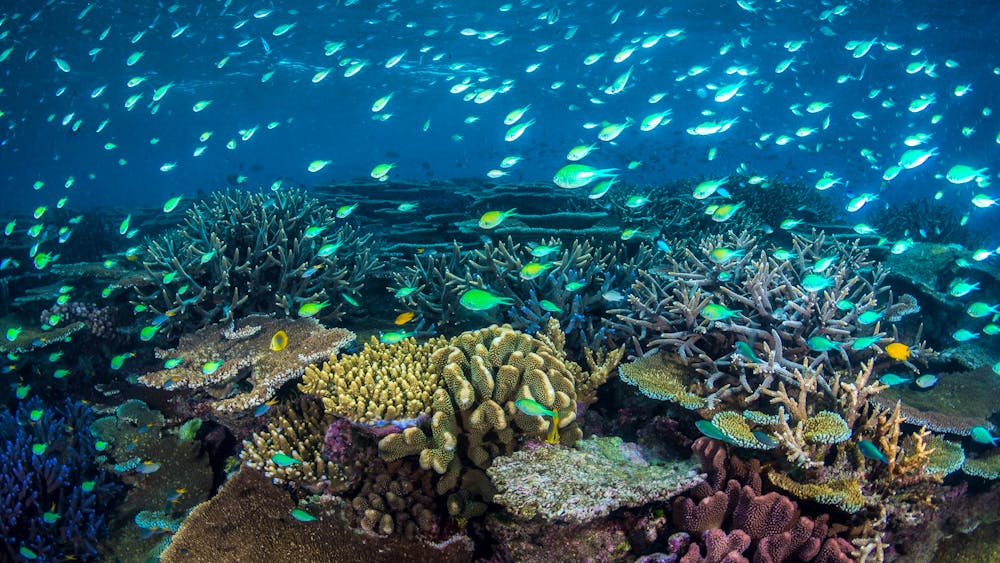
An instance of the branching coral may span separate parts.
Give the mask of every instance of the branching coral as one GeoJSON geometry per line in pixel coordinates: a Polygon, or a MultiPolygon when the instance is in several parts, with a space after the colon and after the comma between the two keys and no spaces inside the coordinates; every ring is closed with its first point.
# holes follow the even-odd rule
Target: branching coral
{"type": "Polygon", "coordinates": [[[516,329],[531,333],[542,330],[550,318],[558,320],[574,346],[596,348],[608,337],[607,311],[619,301],[632,283],[638,270],[651,264],[653,256],[648,245],[639,245],[634,251],[617,241],[601,247],[595,240],[574,240],[548,239],[531,246],[515,242],[509,238],[505,241],[487,241],[481,249],[466,250],[456,244],[450,252],[427,256],[417,255],[404,274],[395,274],[392,290],[404,305],[419,311],[426,318],[444,325],[458,325],[467,314],[459,305],[460,294],[471,288],[483,289],[512,299],[513,305],[486,313],[491,321],[509,323],[516,329]]]}
{"type": "Polygon", "coordinates": [[[334,211],[299,190],[284,190],[269,195],[236,191],[212,193],[208,200],[195,203],[187,212],[182,226],[146,243],[143,263],[149,275],[157,281],[154,290],[148,293],[136,288],[136,298],[154,314],[167,314],[167,331],[179,326],[199,328],[218,322],[227,322],[251,313],[282,313],[292,316],[303,303],[332,302],[319,315],[320,320],[339,320],[345,313],[344,304],[353,307],[362,297],[362,286],[367,276],[381,267],[369,244],[371,234],[363,234],[349,225],[338,226],[334,211]]]}
{"type": "Polygon", "coordinates": [[[497,458],[487,471],[500,493],[492,498],[520,518],[582,523],[601,517],[622,506],[635,507],[654,501],[664,501],[702,482],[695,461],[679,461],[664,465],[652,465],[644,459],[634,444],[626,444],[616,437],[596,438],[578,441],[576,448],[535,444],[511,455],[497,458]]]}
{"type": "Polygon", "coordinates": [[[323,455],[324,440],[328,428],[333,420],[333,415],[323,412],[322,404],[314,398],[304,397],[291,405],[282,407],[279,411],[271,416],[266,429],[256,432],[250,439],[244,441],[240,457],[246,465],[262,472],[275,483],[292,485],[299,489],[314,493],[343,491],[356,480],[361,468],[332,461],[323,455]]]}
{"type": "Polygon", "coordinates": [[[207,399],[214,413],[240,413],[245,412],[271,399],[285,382],[300,376],[309,364],[328,357],[355,339],[354,333],[342,328],[326,329],[314,319],[280,319],[259,315],[253,315],[225,325],[212,325],[181,337],[178,347],[170,350],[156,350],[157,357],[165,360],[165,368],[141,376],[138,381],[147,386],[171,390],[184,390],[196,394],[207,394],[216,400],[207,399]],[[287,342],[282,346],[271,346],[276,337],[287,342]]]}
{"type": "Polygon", "coordinates": [[[404,425],[407,420],[413,420],[429,413],[433,394],[441,385],[439,378],[443,365],[431,363],[433,352],[448,342],[440,336],[418,345],[412,337],[395,344],[383,344],[373,337],[359,352],[338,357],[333,356],[320,367],[308,366],[299,389],[321,398],[326,411],[354,422],[371,425],[393,422],[404,425]]]}

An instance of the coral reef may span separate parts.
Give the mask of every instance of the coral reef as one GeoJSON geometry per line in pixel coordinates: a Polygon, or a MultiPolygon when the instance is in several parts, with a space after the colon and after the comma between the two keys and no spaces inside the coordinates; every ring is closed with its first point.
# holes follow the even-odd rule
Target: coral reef
{"type": "MultiPolygon", "coordinates": [[[[708,475],[707,482],[673,501],[674,524],[683,531],[701,535],[702,544],[692,541],[685,554],[685,561],[722,561],[725,556],[734,552],[739,555],[751,547],[754,561],[785,561],[793,559],[803,561],[851,561],[852,545],[841,538],[829,537],[829,516],[824,514],[811,518],[801,514],[798,505],[787,497],[775,492],[762,493],[761,467],[758,460],[744,461],[727,453],[722,442],[703,437],[695,441],[693,449],[702,461],[702,468],[708,475]]],[[[724,560],[747,561],[750,557],[724,560]]]]}
{"type": "Polygon", "coordinates": [[[35,396],[20,403],[16,409],[0,411],[0,515],[0,559],[12,561],[26,559],[62,560],[67,559],[98,560],[98,542],[107,534],[106,517],[117,499],[120,486],[96,462],[98,449],[90,428],[95,416],[88,406],[68,400],[56,407],[48,406],[35,396]]]}
{"type": "Polygon", "coordinates": [[[355,339],[354,332],[341,328],[326,329],[314,319],[281,319],[260,315],[253,315],[224,325],[211,325],[181,337],[177,348],[169,350],[156,349],[156,357],[165,360],[165,368],[145,374],[138,379],[140,383],[152,387],[201,395],[209,414],[226,414],[243,413],[270,400],[285,383],[300,376],[309,364],[330,356],[355,339]],[[272,341],[281,332],[288,341],[282,347],[272,346],[272,341]]]}
{"type": "Polygon", "coordinates": [[[308,507],[317,520],[304,522],[293,517],[290,512],[298,507],[286,492],[270,483],[264,476],[249,468],[243,468],[238,474],[230,478],[215,497],[197,507],[185,521],[162,557],[164,563],[215,561],[265,561],[270,560],[384,563],[439,561],[443,563],[471,561],[472,543],[466,536],[455,536],[438,543],[406,539],[400,535],[382,537],[355,533],[342,519],[308,507]]]}
{"type": "Polygon", "coordinates": [[[365,465],[365,478],[358,491],[345,500],[342,512],[344,517],[352,526],[373,534],[387,535],[398,534],[410,539],[420,536],[431,539],[438,539],[443,529],[441,516],[436,511],[437,496],[433,484],[434,472],[420,468],[417,464],[407,460],[388,462],[376,458],[365,465]]]}
{"type": "Polygon", "coordinates": [[[939,374],[938,381],[933,389],[926,391],[913,386],[898,386],[886,389],[871,399],[885,408],[892,408],[897,401],[901,402],[901,409],[908,423],[926,427],[938,432],[967,436],[973,427],[980,426],[993,430],[994,426],[988,419],[1000,410],[996,397],[1000,395],[1000,379],[988,366],[975,370],[939,374]]]}
{"type": "Polygon", "coordinates": [[[166,331],[204,327],[214,323],[227,322],[252,313],[282,313],[292,317],[304,303],[330,303],[317,317],[321,320],[338,320],[363,299],[362,287],[367,277],[382,266],[369,244],[371,237],[346,224],[338,226],[335,212],[302,191],[292,189],[264,194],[237,191],[217,192],[188,208],[183,225],[145,244],[142,260],[148,274],[157,282],[152,291],[135,288],[136,299],[154,315],[167,315],[166,331]]]}
{"type": "Polygon", "coordinates": [[[617,437],[595,438],[578,441],[575,448],[552,446],[537,443],[508,456],[497,457],[487,472],[499,492],[493,499],[519,518],[581,523],[602,517],[621,507],[637,507],[655,501],[664,501],[702,482],[697,470],[697,461],[677,461],[669,465],[654,465],[645,460],[635,444],[627,444],[617,437]]]}
{"type": "Polygon", "coordinates": [[[690,369],[677,354],[657,349],[648,352],[640,358],[619,366],[619,375],[624,382],[636,387],[642,394],[654,399],[675,402],[686,409],[697,410],[709,407],[713,398],[711,393],[701,389],[689,391],[696,383],[692,380],[690,369]],[[703,398],[702,393],[709,396],[703,398]]]}

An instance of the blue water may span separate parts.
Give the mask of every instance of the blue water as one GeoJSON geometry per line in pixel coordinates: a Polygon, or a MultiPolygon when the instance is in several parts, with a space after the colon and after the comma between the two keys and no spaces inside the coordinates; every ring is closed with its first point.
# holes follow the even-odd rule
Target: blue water
{"type": "Polygon", "coordinates": [[[377,162],[395,162],[392,179],[421,181],[433,178],[482,177],[507,154],[525,157],[504,181],[549,181],[571,146],[596,142],[596,129],[586,130],[583,123],[638,121],[657,110],[672,109],[671,122],[647,133],[634,125],[586,160],[598,167],[623,167],[633,160],[644,164],[621,175],[624,182],[640,185],[693,176],[725,176],[743,162],[755,174],[813,182],[826,170],[845,181],[833,190],[838,201],[863,192],[881,192],[883,204],[942,191],[978,217],[988,212],[969,207],[970,186],[955,187],[936,177],[956,163],[985,168],[996,160],[1000,123],[988,113],[997,91],[996,35],[989,33],[1000,17],[986,2],[955,8],[935,3],[877,2],[848,4],[844,15],[818,21],[826,5],[786,2],[761,4],[754,14],[729,2],[671,2],[668,9],[642,3],[568,3],[550,6],[475,2],[283,3],[265,17],[253,16],[268,4],[232,2],[122,6],[116,3],[54,2],[26,10],[6,9],[0,49],[14,48],[0,67],[4,77],[0,108],[5,112],[0,167],[7,190],[0,212],[25,212],[68,195],[70,207],[156,205],[172,195],[222,188],[242,174],[247,186],[314,185],[364,177],[377,162]],[[885,184],[881,174],[903,154],[905,135],[926,131],[941,154],[885,184]],[[515,143],[504,142],[504,115],[528,104],[535,123],[515,143]],[[480,88],[512,87],[484,104],[469,103],[448,89],[467,78],[480,88]],[[686,134],[685,129],[715,119],[739,118],[727,132],[703,137],[686,134]],[[746,78],[738,96],[723,104],[713,101],[709,85],[725,85],[746,78]],[[602,89],[632,65],[635,69],[625,91],[609,97],[602,89]],[[372,121],[371,103],[390,92],[394,96],[381,113],[393,115],[385,121],[372,121]],[[924,93],[936,95],[936,102],[920,113],[909,113],[906,105],[924,93]],[[789,105],[831,102],[825,111],[796,117],[789,105]],[[845,43],[879,39],[863,58],[853,58],[845,43]],[[904,72],[907,63],[926,59],[938,77],[904,72]],[[684,30],[645,49],[634,42],[669,30],[684,30]],[[344,78],[343,59],[369,61],[356,76],[344,78]],[[496,32],[501,44],[460,33],[464,29],[496,32]],[[637,48],[628,60],[615,64],[611,57],[630,43],[637,48]],[[321,173],[308,174],[306,166],[317,158],[332,161],[321,173]],[[959,84],[972,84],[972,92],[958,99],[951,91],[959,84]],[[325,57],[324,44],[343,40],[341,51],[325,57]],[[152,91],[168,83],[174,85],[157,104],[152,91]],[[143,94],[130,112],[122,105],[132,94],[143,94]],[[702,75],[684,77],[694,64],[709,67],[702,75]],[[725,73],[736,65],[754,71],[750,76],[725,73]],[[132,68],[124,62],[136,50],[145,54],[132,68]],[[607,53],[592,66],[583,64],[587,54],[607,53]],[[794,56],[789,69],[776,75],[775,65],[794,56]],[[271,32],[284,23],[296,25],[278,38],[271,32]],[[191,111],[199,99],[213,102],[201,113],[191,111]],[[405,51],[400,63],[387,70],[385,61],[405,51]],[[314,73],[332,67],[324,81],[312,83],[314,73]],[[806,138],[794,136],[799,127],[818,128],[806,138]],[[773,141],[782,133],[795,139],[781,147],[773,141]],[[132,76],[148,79],[132,89],[125,85],[132,76]],[[795,53],[785,47],[787,41],[805,41],[795,53]],[[69,63],[69,73],[58,69],[55,56],[69,63]],[[259,127],[247,142],[238,131],[259,127]],[[853,120],[854,110],[871,114],[871,119],[853,120]],[[664,92],[661,102],[649,105],[647,97],[664,92]],[[206,130],[214,134],[203,144],[197,138],[206,130]],[[170,36],[179,26],[189,26],[176,39],[170,36]],[[719,152],[713,162],[706,159],[712,146],[719,152]],[[165,163],[177,163],[171,172],[159,171],[165,163]],[[837,84],[840,75],[862,78],[837,84]],[[965,126],[976,128],[968,138],[960,132],[965,126]],[[872,163],[859,153],[872,150],[872,163]]]}

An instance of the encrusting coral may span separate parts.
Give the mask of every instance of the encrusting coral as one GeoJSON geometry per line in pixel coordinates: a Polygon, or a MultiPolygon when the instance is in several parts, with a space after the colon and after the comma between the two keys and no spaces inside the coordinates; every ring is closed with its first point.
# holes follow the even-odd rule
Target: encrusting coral
{"type": "Polygon", "coordinates": [[[344,303],[353,308],[362,297],[362,286],[366,278],[382,266],[369,245],[371,234],[363,234],[349,225],[338,226],[334,211],[302,191],[291,189],[267,194],[237,191],[217,192],[188,209],[182,226],[146,243],[142,260],[148,273],[157,283],[150,292],[135,288],[136,299],[154,315],[167,315],[165,330],[198,328],[219,322],[227,322],[251,313],[282,313],[292,316],[303,303],[331,302],[319,315],[320,320],[338,320],[345,314],[344,303]]]}
{"type": "Polygon", "coordinates": [[[664,501],[704,481],[697,471],[698,463],[692,460],[678,461],[668,464],[650,464],[633,444],[627,444],[617,437],[594,438],[578,441],[575,448],[536,443],[510,455],[498,457],[487,471],[499,493],[492,498],[519,518],[569,522],[579,524],[604,516],[621,507],[636,507],[655,501],[664,501]]]}
{"type": "Polygon", "coordinates": [[[243,413],[270,400],[286,382],[300,376],[309,364],[327,358],[355,339],[354,332],[340,328],[326,329],[314,319],[279,319],[262,315],[253,315],[225,325],[212,325],[181,337],[178,347],[170,350],[156,349],[157,357],[165,360],[165,368],[142,375],[138,382],[148,386],[175,391],[186,390],[191,393],[210,395],[205,399],[213,413],[243,413]]]}

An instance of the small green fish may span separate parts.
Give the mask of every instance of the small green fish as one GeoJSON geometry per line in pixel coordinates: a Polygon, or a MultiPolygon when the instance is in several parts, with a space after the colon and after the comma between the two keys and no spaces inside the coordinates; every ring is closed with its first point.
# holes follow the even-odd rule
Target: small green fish
{"type": "Polygon", "coordinates": [[[53,524],[57,522],[61,517],[61,515],[57,513],[47,511],[43,513],[43,521],[48,524],[53,524]]]}
{"type": "Polygon", "coordinates": [[[709,303],[703,307],[700,313],[701,316],[710,321],[717,321],[733,317],[737,317],[741,312],[738,310],[731,310],[722,305],[714,303],[709,303]]]}
{"type": "Polygon", "coordinates": [[[889,461],[886,457],[875,444],[867,440],[861,440],[858,444],[858,448],[862,455],[867,458],[879,461],[888,465],[889,461]]]}
{"type": "Polygon", "coordinates": [[[857,316],[857,321],[863,325],[869,325],[875,323],[883,317],[884,313],[876,311],[866,311],[857,316]]]}
{"type": "Polygon", "coordinates": [[[903,377],[892,373],[888,373],[881,376],[879,380],[881,383],[890,387],[907,383],[908,383],[914,380],[911,378],[903,377]]]}
{"type": "Polygon", "coordinates": [[[287,467],[293,465],[298,465],[302,463],[302,461],[281,452],[277,452],[271,456],[271,461],[277,465],[281,467],[287,467]]]}
{"type": "Polygon", "coordinates": [[[737,341],[735,345],[737,352],[743,356],[756,362],[760,362],[762,361],[754,352],[750,344],[744,341],[737,341]]]}
{"type": "Polygon", "coordinates": [[[554,417],[556,413],[534,400],[526,398],[515,400],[515,405],[520,411],[529,416],[545,416],[554,417]]]}
{"type": "Polygon", "coordinates": [[[44,410],[39,409],[35,409],[29,412],[29,418],[32,422],[36,422],[41,419],[44,413],[44,410]]]}
{"type": "Polygon", "coordinates": [[[993,436],[987,428],[980,426],[975,426],[970,431],[970,435],[974,441],[983,444],[987,444],[996,447],[998,444],[999,437],[993,436]]]}
{"type": "Polygon", "coordinates": [[[545,271],[555,266],[555,263],[547,263],[543,264],[538,262],[529,262],[520,269],[519,275],[522,280],[531,280],[537,278],[546,272],[545,271]]]}
{"type": "Polygon", "coordinates": [[[140,340],[144,342],[148,342],[154,338],[161,325],[159,326],[154,326],[146,326],[140,330],[140,340]]]}
{"type": "Polygon", "coordinates": [[[23,327],[15,327],[7,329],[5,337],[10,342],[14,342],[19,336],[23,331],[23,327]]]}
{"type": "Polygon", "coordinates": [[[203,374],[208,375],[212,375],[224,364],[224,360],[217,360],[205,362],[202,366],[201,370],[203,374]]]}
{"type": "Polygon", "coordinates": [[[837,301],[835,306],[838,310],[845,311],[850,311],[855,308],[855,304],[847,299],[837,301]]]}
{"type": "Polygon", "coordinates": [[[970,331],[966,329],[958,329],[952,333],[952,337],[955,341],[960,342],[965,342],[980,337],[979,333],[975,333],[970,331]]]}
{"type": "Polygon", "coordinates": [[[804,276],[801,283],[802,288],[811,293],[815,293],[823,290],[833,285],[833,280],[829,278],[816,274],[809,274],[804,276]]]}
{"type": "Polygon", "coordinates": [[[548,312],[555,313],[562,313],[563,309],[558,306],[554,303],[550,301],[546,300],[540,300],[539,304],[542,309],[548,312]]]}
{"type": "Polygon", "coordinates": [[[938,383],[939,379],[936,375],[930,374],[925,374],[918,377],[914,382],[917,387],[921,389],[929,389],[933,387],[938,383]]]}
{"type": "Polygon", "coordinates": [[[485,311],[501,305],[509,305],[513,304],[513,299],[508,297],[502,297],[494,295],[484,290],[478,289],[469,289],[460,296],[460,304],[467,309],[474,311],[485,311]]]}
{"type": "Polygon", "coordinates": [[[587,284],[584,282],[577,281],[573,281],[567,283],[564,287],[565,291],[574,292],[586,287],[587,284]]]}
{"type": "Polygon", "coordinates": [[[15,395],[17,399],[22,400],[26,398],[31,387],[30,385],[19,385],[15,391],[15,395]]]}
{"type": "Polygon", "coordinates": [[[170,370],[168,369],[173,369],[180,365],[184,360],[180,358],[167,358],[164,363],[164,368],[170,370]]]}
{"type": "Polygon", "coordinates": [[[293,509],[290,513],[292,517],[301,522],[309,522],[317,520],[316,517],[300,509],[293,509]]]}
{"type": "Polygon", "coordinates": [[[301,305],[298,311],[298,315],[301,317],[312,317],[318,314],[326,307],[330,305],[330,301],[324,301],[319,303],[308,302],[301,305]]]}
{"type": "Polygon", "coordinates": [[[81,483],[81,490],[86,493],[92,492],[96,484],[95,481],[85,481],[81,483]]]}
{"type": "Polygon", "coordinates": [[[128,352],[113,357],[110,362],[110,366],[112,370],[117,370],[121,368],[126,360],[130,358],[135,356],[135,353],[128,352]]]}
{"type": "Polygon", "coordinates": [[[395,291],[394,296],[397,298],[404,298],[409,295],[415,292],[419,288],[411,286],[406,286],[399,288],[395,291]]]}
{"type": "Polygon", "coordinates": [[[823,336],[812,336],[807,341],[807,346],[812,350],[818,352],[823,352],[835,350],[840,350],[840,345],[823,336]]]}
{"type": "Polygon", "coordinates": [[[47,448],[47,444],[43,443],[36,443],[32,445],[32,453],[37,456],[43,456],[47,448]]]}
{"type": "Polygon", "coordinates": [[[384,333],[379,337],[379,341],[384,344],[395,344],[399,342],[408,337],[412,336],[412,332],[406,331],[393,331],[391,332],[384,333]]]}
{"type": "Polygon", "coordinates": [[[697,428],[701,433],[710,438],[730,443],[730,439],[715,425],[711,421],[705,420],[700,420],[694,423],[697,428]]]}
{"type": "Polygon", "coordinates": [[[881,340],[881,336],[874,335],[873,336],[861,337],[856,339],[851,345],[851,350],[863,350],[868,348],[881,340]]]}
{"type": "Polygon", "coordinates": [[[987,316],[1000,314],[1000,305],[988,305],[987,303],[979,302],[974,302],[967,307],[966,311],[969,316],[975,318],[979,318],[987,316]]]}
{"type": "Polygon", "coordinates": [[[25,546],[21,546],[19,549],[19,554],[26,559],[31,560],[36,560],[38,557],[37,553],[25,546]]]}
{"type": "Polygon", "coordinates": [[[555,252],[558,252],[560,248],[560,245],[547,245],[539,244],[532,247],[531,251],[531,255],[537,258],[543,258],[555,252]]]}

